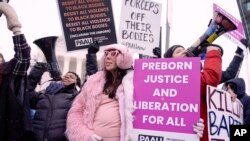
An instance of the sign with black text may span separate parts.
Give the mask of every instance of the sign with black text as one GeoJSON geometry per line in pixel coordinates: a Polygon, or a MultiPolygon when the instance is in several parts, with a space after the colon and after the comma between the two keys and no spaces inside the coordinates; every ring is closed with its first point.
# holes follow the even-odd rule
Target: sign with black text
{"type": "Polygon", "coordinates": [[[120,24],[118,38],[118,42],[128,47],[131,51],[135,53],[139,53],[145,55],[154,56],[153,51],[154,47],[159,47],[160,34],[161,12],[161,4],[155,2],[151,0],[142,1],[128,0],[122,0],[121,16],[120,20],[120,24]]]}
{"type": "Polygon", "coordinates": [[[231,95],[227,92],[221,89],[215,88],[217,87],[207,86],[207,95],[208,121],[208,125],[209,141],[229,141],[230,135],[230,125],[242,125],[243,123],[243,106],[241,102],[237,99],[233,102],[231,99],[231,95]]]}

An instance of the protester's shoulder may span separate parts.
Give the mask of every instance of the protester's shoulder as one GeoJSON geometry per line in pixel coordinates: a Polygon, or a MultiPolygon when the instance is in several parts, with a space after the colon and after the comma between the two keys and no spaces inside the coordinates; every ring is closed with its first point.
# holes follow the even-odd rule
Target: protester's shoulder
{"type": "Polygon", "coordinates": [[[96,73],[91,75],[87,78],[87,82],[90,81],[97,81],[102,78],[104,78],[105,74],[105,72],[103,71],[100,71],[96,72],[96,73]]]}

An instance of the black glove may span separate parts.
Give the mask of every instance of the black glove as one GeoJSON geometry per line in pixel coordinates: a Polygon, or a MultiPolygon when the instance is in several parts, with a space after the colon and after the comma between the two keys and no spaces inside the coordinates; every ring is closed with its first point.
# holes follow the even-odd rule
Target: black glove
{"type": "Polygon", "coordinates": [[[159,58],[161,58],[161,48],[159,47],[155,47],[153,50],[153,54],[159,58]]]}
{"type": "Polygon", "coordinates": [[[237,54],[242,55],[243,54],[243,50],[239,47],[238,46],[235,52],[237,54]]]}
{"type": "MultiPolygon", "coordinates": [[[[238,49],[234,52],[240,55],[244,54],[243,53],[243,50],[239,47],[236,48],[238,49]]],[[[242,39],[240,40],[243,45],[247,48],[248,47],[247,43],[248,44],[246,39],[242,39]]]]}
{"type": "Polygon", "coordinates": [[[36,86],[41,80],[43,73],[47,71],[47,63],[40,62],[36,62],[36,63],[31,69],[28,76],[27,87],[28,91],[34,91],[34,90],[36,86]]]}
{"type": "Polygon", "coordinates": [[[96,42],[90,44],[88,48],[88,54],[96,54],[99,50],[99,45],[98,41],[94,41],[96,42]]]}
{"type": "Polygon", "coordinates": [[[62,79],[61,76],[61,72],[59,66],[57,62],[49,62],[47,63],[48,67],[47,65],[48,69],[48,70],[50,73],[51,78],[53,78],[53,81],[60,81],[62,79]]]}

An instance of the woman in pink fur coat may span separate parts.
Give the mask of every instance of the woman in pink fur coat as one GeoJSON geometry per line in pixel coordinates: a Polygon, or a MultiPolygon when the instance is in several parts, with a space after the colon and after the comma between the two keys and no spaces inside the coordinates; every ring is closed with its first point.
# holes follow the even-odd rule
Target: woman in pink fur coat
{"type": "MultiPolygon", "coordinates": [[[[75,99],[68,113],[66,131],[66,135],[70,141],[131,141],[132,120],[133,104],[133,71],[131,71],[133,60],[132,56],[129,52],[128,48],[125,46],[117,44],[113,44],[106,47],[104,51],[104,54],[101,60],[102,70],[90,76],[87,80],[80,92],[75,99]]],[[[198,136],[202,136],[204,128],[203,122],[198,122],[194,128],[194,130],[198,136]]]]}
{"type": "Polygon", "coordinates": [[[129,134],[125,134],[127,129],[132,128],[132,108],[133,81],[132,72],[128,73],[132,66],[133,60],[132,56],[126,46],[115,44],[113,44],[106,47],[104,55],[101,60],[102,62],[102,67],[103,71],[100,71],[95,74],[91,75],[87,80],[82,89],[80,93],[75,99],[73,103],[71,108],[68,113],[66,135],[70,141],[101,141],[102,139],[105,141],[124,141],[128,139],[129,134]],[[126,103],[125,100],[130,101],[129,103],[126,103]],[[127,120],[131,120],[130,122],[127,120]]]}

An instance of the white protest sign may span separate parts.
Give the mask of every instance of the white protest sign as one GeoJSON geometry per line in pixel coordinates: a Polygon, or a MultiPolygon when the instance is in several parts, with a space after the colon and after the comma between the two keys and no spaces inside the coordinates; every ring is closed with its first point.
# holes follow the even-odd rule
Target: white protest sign
{"type": "Polygon", "coordinates": [[[132,52],[138,53],[146,55],[153,56],[153,48],[158,47],[159,47],[160,34],[161,12],[161,4],[155,2],[150,0],[144,1],[126,0],[122,0],[121,16],[120,21],[120,25],[118,37],[118,43],[120,43],[126,46],[131,49],[132,52]]]}
{"type": "Polygon", "coordinates": [[[237,98],[235,102],[232,102],[231,97],[229,93],[223,90],[211,86],[207,86],[207,98],[208,118],[208,129],[209,141],[213,141],[217,140],[224,141],[229,141],[230,135],[230,130],[229,132],[230,125],[239,125],[243,124],[243,105],[237,98]]]}

